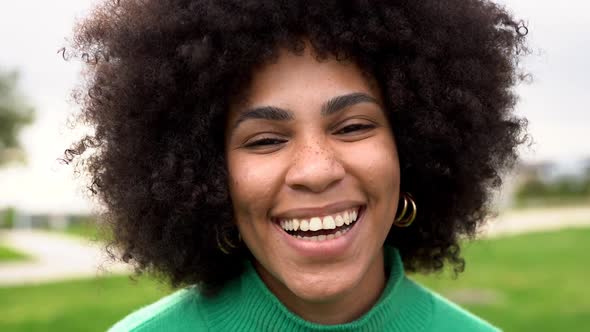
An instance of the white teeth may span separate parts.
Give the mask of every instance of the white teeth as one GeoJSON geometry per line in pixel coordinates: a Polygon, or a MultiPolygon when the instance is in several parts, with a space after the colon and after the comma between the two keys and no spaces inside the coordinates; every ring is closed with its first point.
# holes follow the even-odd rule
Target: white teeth
{"type": "Polygon", "coordinates": [[[336,227],[340,227],[340,226],[344,225],[344,221],[341,215],[337,215],[335,219],[335,223],[336,227]]]}
{"type": "Polygon", "coordinates": [[[345,224],[348,225],[350,225],[351,222],[349,213],[348,212],[347,210],[343,215],[343,219],[345,224]]]}
{"type": "Polygon", "coordinates": [[[309,229],[312,231],[316,231],[322,229],[322,222],[320,218],[316,217],[313,218],[312,217],[309,223],[309,229]]]}
{"type": "Polygon", "coordinates": [[[331,216],[326,216],[328,217],[324,217],[322,223],[323,229],[329,230],[331,229],[335,229],[336,227],[336,225],[333,217],[331,216]]]}
{"type": "Polygon", "coordinates": [[[296,238],[306,241],[311,241],[315,242],[331,240],[336,239],[342,236],[347,233],[350,229],[346,229],[341,231],[339,230],[334,234],[325,235],[311,236],[304,236],[296,235],[296,238]]]}
{"type": "Polygon", "coordinates": [[[279,221],[279,225],[286,231],[299,231],[297,230],[305,231],[332,230],[345,225],[349,225],[357,220],[358,216],[358,208],[344,211],[344,212],[328,216],[320,217],[313,217],[310,219],[298,219],[294,218],[289,220],[285,219],[279,221]]]}
{"type": "Polygon", "coordinates": [[[309,224],[308,220],[304,219],[300,221],[300,230],[303,231],[308,231],[309,229],[309,224]]]}

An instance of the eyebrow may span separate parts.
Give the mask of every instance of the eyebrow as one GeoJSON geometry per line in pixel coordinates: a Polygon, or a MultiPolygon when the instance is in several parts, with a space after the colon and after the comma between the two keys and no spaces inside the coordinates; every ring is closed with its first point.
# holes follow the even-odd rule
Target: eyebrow
{"type": "MultiPolygon", "coordinates": [[[[263,106],[259,107],[251,108],[241,112],[240,113],[234,125],[234,129],[238,127],[244,121],[252,119],[259,119],[275,121],[290,121],[295,119],[295,115],[292,111],[273,106],[263,106]]],[[[343,110],[348,107],[361,103],[372,103],[380,105],[376,99],[364,93],[357,92],[339,96],[332,98],[323,104],[320,114],[324,117],[330,116],[343,110]]]]}

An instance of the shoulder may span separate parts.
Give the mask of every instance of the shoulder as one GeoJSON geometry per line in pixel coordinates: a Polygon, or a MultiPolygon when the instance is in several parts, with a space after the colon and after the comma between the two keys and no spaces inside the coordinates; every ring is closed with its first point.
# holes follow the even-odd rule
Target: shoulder
{"type": "Polygon", "coordinates": [[[421,285],[410,279],[406,278],[406,281],[421,292],[426,293],[432,304],[432,319],[429,327],[425,331],[431,331],[444,332],[448,331],[459,332],[463,331],[478,332],[498,332],[501,330],[486,321],[445,298],[439,294],[421,285]]]}
{"type": "Polygon", "coordinates": [[[191,287],[180,290],[138,310],[130,314],[110,328],[107,332],[126,332],[130,331],[137,332],[162,331],[207,331],[205,322],[202,318],[199,304],[201,295],[195,288],[191,287]]]}

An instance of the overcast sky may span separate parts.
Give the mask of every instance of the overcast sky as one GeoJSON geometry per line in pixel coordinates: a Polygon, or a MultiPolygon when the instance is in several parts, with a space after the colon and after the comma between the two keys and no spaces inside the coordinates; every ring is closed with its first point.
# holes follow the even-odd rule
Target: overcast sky
{"type": "MultiPolygon", "coordinates": [[[[31,0],[8,1],[2,0],[0,4],[0,68],[5,70],[16,69],[21,72],[20,89],[29,99],[36,111],[37,121],[22,133],[22,141],[29,158],[29,165],[0,169],[0,207],[10,205],[32,212],[89,211],[92,207],[81,194],[80,182],[73,179],[71,169],[55,162],[75,135],[66,127],[67,117],[78,109],[67,102],[70,91],[77,81],[79,66],[76,62],[66,62],[56,53],[65,43],[65,38],[71,35],[71,30],[76,19],[82,17],[96,1],[84,0],[57,0],[53,1],[31,0]]],[[[588,102],[590,67],[590,1],[578,0],[547,1],[542,0],[503,1],[516,16],[528,21],[530,46],[536,51],[526,60],[526,65],[536,78],[532,84],[517,87],[521,98],[516,113],[529,119],[529,130],[536,142],[532,149],[522,151],[523,159],[527,161],[554,160],[564,163],[570,163],[590,156],[590,111],[588,102]]]]}

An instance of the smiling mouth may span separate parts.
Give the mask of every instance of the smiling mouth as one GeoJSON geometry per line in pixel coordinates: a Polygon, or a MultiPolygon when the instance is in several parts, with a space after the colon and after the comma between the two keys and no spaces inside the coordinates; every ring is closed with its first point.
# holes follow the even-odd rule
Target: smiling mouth
{"type": "Polygon", "coordinates": [[[357,221],[361,219],[365,209],[364,205],[352,210],[333,215],[320,218],[302,219],[283,220],[278,223],[282,230],[289,235],[303,241],[323,241],[336,239],[344,235],[356,225],[357,221]]]}

